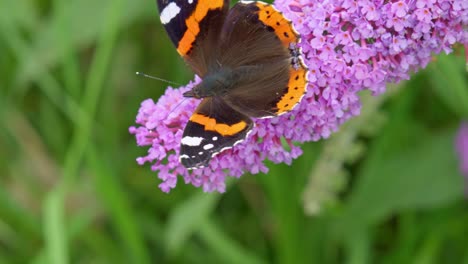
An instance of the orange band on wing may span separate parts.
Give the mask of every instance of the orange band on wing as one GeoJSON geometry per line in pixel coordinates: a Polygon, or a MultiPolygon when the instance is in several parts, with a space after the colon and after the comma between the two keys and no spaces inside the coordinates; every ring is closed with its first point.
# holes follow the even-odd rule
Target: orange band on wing
{"type": "Polygon", "coordinates": [[[196,6],[196,8],[192,14],[186,19],[186,23],[187,29],[182,38],[179,42],[177,49],[178,53],[182,56],[185,56],[190,50],[192,48],[198,34],[200,33],[200,29],[199,25],[201,21],[205,18],[210,10],[221,9],[223,8],[224,2],[223,0],[210,0],[208,1],[200,1],[196,6]]]}
{"type": "Polygon", "coordinates": [[[299,68],[297,70],[292,66],[290,69],[290,78],[288,83],[287,92],[281,99],[277,104],[278,109],[277,114],[281,114],[285,112],[291,111],[301,100],[306,91],[307,87],[307,68],[301,63],[299,68]]]}
{"type": "Polygon", "coordinates": [[[235,124],[230,125],[224,124],[218,124],[214,118],[210,118],[206,116],[200,114],[196,114],[196,113],[191,116],[190,121],[194,122],[203,126],[205,130],[210,131],[214,131],[222,135],[223,136],[231,136],[236,134],[240,132],[246,128],[247,127],[247,123],[245,121],[241,121],[235,124]]]}
{"type": "Polygon", "coordinates": [[[276,35],[280,39],[284,46],[288,47],[292,43],[297,43],[299,39],[299,34],[295,31],[291,22],[284,17],[282,13],[277,10],[271,5],[258,2],[256,4],[259,9],[258,14],[259,18],[265,25],[269,26],[274,29],[276,35]]]}

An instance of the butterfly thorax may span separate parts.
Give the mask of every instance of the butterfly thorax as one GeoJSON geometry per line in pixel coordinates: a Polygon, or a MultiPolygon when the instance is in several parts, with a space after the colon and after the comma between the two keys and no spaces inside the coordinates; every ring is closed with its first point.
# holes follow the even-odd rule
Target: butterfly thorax
{"type": "Polygon", "coordinates": [[[238,70],[233,70],[226,68],[221,68],[216,71],[207,74],[203,79],[201,83],[196,86],[191,90],[183,94],[184,97],[192,97],[200,99],[205,97],[222,96],[226,94],[233,86],[235,86],[239,79],[239,75],[238,70]]]}

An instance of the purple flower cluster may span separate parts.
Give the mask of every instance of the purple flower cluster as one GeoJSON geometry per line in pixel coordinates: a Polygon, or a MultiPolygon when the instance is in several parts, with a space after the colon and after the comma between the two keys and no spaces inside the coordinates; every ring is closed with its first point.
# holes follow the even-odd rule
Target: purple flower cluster
{"type": "MultiPolygon", "coordinates": [[[[462,173],[466,178],[468,181],[468,123],[463,123],[460,128],[456,139],[456,148],[459,156],[460,162],[460,168],[462,173]]],[[[467,191],[468,193],[468,188],[467,191]]]]}
{"type": "Polygon", "coordinates": [[[308,91],[299,105],[291,112],[276,118],[255,120],[255,128],[245,141],[213,158],[208,167],[191,171],[186,170],[178,161],[180,142],[184,127],[199,101],[194,99],[188,99],[176,107],[183,99],[182,94],[201,80],[197,76],[192,83],[178,89],[169,88],[156,104],[150,99],[143,102],[136,119],[138,126],[130,128],[130,133],[135,134],[139,146],[149,146],[148,155],[137,159],[139,164],[150,163],[162,181],[160,188],[166,193],[176,186],[178,174],[184,177],[185,182],[198,187],[202,186],[204,191],[225,191],[225,175],[238,177],[247,172],[254,174],[268,171],[264,161],[289,164],[303,152],[291,142],[316,141],[330,136],[340,125],[351,117],[359,114],[361,105],[357,92],[367,89],[376,94],[384,92],[386,83],[408,79],[410,73],[424,67],[430,62],[432,53],[449,52],[456,42],[468,45],[468,0],[462,0],[308,0],[277,0],[274,5],[291,20],[302,37],[301,47],[305,57],[305,62],[310,71],[308,91]]]}

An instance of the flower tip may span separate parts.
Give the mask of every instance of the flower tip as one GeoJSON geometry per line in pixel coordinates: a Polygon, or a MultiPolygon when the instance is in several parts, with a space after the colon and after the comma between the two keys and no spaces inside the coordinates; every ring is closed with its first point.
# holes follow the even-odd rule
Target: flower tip
{"type": "Polygon", "coordinates": [[[141,165],[145,165],[144,164],[146,161],[146,159],[141,157],[140,157],[136,159],[137,164],[141,165]]]}
{"type": "Polygon", "coordinates": [[[171,189],[171,187],[170,187],[164,182],[158,185],[160,186],[158,186],[161,190],[161,191],[165,193],[169,193],[171,189]]]}
{"type": "Polygon", "coordinates": [[[299,13],[302,12],[302,7],[297,5],[292,4],[290,5],[289,6],[289,10],[293,12],[299,13]]]}

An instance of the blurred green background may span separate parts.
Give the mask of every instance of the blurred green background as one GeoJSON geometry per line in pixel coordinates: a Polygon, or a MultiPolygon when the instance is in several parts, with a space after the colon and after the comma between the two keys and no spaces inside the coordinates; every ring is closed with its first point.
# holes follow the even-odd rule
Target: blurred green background
{"type": "Polygon", "coordinates": [[[459,171],[454,148],[454,136],[461,120],[468,117],[468,79],[464,67],[463,50],[459,46],[451,56],[437,56],[427,69],[413,76],[410,81],[390,86],[386,95],[375,97],[362,93],[364,104],[361,115],[346,124],[328,140],[303,145],[305,154],[290,166],[269,164],[270,172],[266,175],[244,175],[240,180],[230,180],[225,194],[207,194],[181,182],[168,196],[157,188],[159,181],[148,165],[139,167],[134,160],[147,151],[137,146],[127,127],[133,125],[140,102],[147,98],[157,99],[167,86],[163,83],[135,76],[136,70],[181,83],[187,83],[193,76],[176,53],[161,26],[154,1],[136,0],[67,1],[63,0],[0,0],[0,263],[344,263],[468,263],[468,207],[464,194],[464,180],[459,171]]]}

